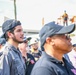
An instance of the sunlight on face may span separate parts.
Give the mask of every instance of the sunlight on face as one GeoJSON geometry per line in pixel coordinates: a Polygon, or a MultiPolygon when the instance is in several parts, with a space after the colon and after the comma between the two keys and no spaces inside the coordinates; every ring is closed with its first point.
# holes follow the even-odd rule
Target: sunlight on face
{"type": "Polygon", "coordinates": [[[17,41],[23,41],[24,33],[23,34],[23,29],[21,25],[17,26],[16,25],[14,32],[14,37],[15,37],[17,41]]]}

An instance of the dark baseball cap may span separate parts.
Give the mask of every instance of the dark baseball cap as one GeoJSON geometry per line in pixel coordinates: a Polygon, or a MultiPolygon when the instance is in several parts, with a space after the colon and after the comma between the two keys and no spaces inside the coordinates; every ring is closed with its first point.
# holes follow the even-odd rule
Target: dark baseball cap
{"type": "Polygon", "coordinates": [[[6,41],[5,38],[0,38],[0,43],[1,45],[5,45],[6,41]]]}
{"type": "Polygon", "coordinates": [[[73,47],[76,47],[76,44],[73,44],[73,47]]]}
{"type": "Polygon", "coordinates": [[[23,41],[25,42],[26,41],[30,41],[31,39],[31,37],[24,37],[23,41]]]}
{"type": "Polygon", "coordinates": [[[10,30],[15,27],[19,25],[21,25],[20,21],[18,21],[14,19],[8,19],[10,20],[6,20],[3,24],[2,27],[3,35],[0,37],[6,37],[4,36],[7,31],[10,30]]]}
{"type": "Polygon", "coordinates": [[[53,22],[48,23],[43,26],[39,33],[40,40],[41,44],[41,46],[43,46],[47,37],[52,36],[58,34],[68,34],[72,33],[75,29],[75,24],[70,25],[66,26],[62,26],[62,25],[55,24],[54,20],[53,22]]]}

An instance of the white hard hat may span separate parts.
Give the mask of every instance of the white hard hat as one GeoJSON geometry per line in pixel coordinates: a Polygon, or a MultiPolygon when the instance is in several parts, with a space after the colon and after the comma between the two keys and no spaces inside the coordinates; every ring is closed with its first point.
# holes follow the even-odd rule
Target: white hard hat
{"type": "Polygon", "coordinates": [[[31,45],[37,43],[38,43],[38,42],[37,38],[32,38],[30,41],[29,45],[31,45]]]}

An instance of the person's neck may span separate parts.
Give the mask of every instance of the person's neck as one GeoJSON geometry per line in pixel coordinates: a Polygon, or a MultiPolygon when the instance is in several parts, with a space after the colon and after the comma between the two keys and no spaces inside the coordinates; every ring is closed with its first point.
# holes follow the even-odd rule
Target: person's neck
{"type": "Polygon", "coordinates": [[[62,60],[63,54],[59,53],[55,51],[56,52],[53,52],[49,51],[51,52],[46,51],[47,54],[53,57],[58,60],[63,62],[63,58],[62,60]]]}
{"type": "Polygon", "coordinates": [[[38,50],[36,49],[33,50],[35,51],[33,52],[38,53],[38,50]]]}
{"type": "Polygon", "coordinates": [[[12,45],[17,49],[18,47],[18,43],[17,43],[13,41],[9,40],[8,43],[12,45]]]}

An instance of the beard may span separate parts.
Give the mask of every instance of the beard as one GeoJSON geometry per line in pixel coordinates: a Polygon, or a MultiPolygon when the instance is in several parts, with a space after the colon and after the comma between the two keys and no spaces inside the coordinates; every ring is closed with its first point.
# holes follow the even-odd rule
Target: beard
{"type": "Polygon", "coordinates": [[[23,43],[23,41],[21,41],[17,40],[15,36],[11,38],[14,39],[12,40],[18,43],[23,43]]]}
{"type": "Polygon", "coordinates": [[[35,51],[39,49],[38,48],[34,48],[35,51]]]}

